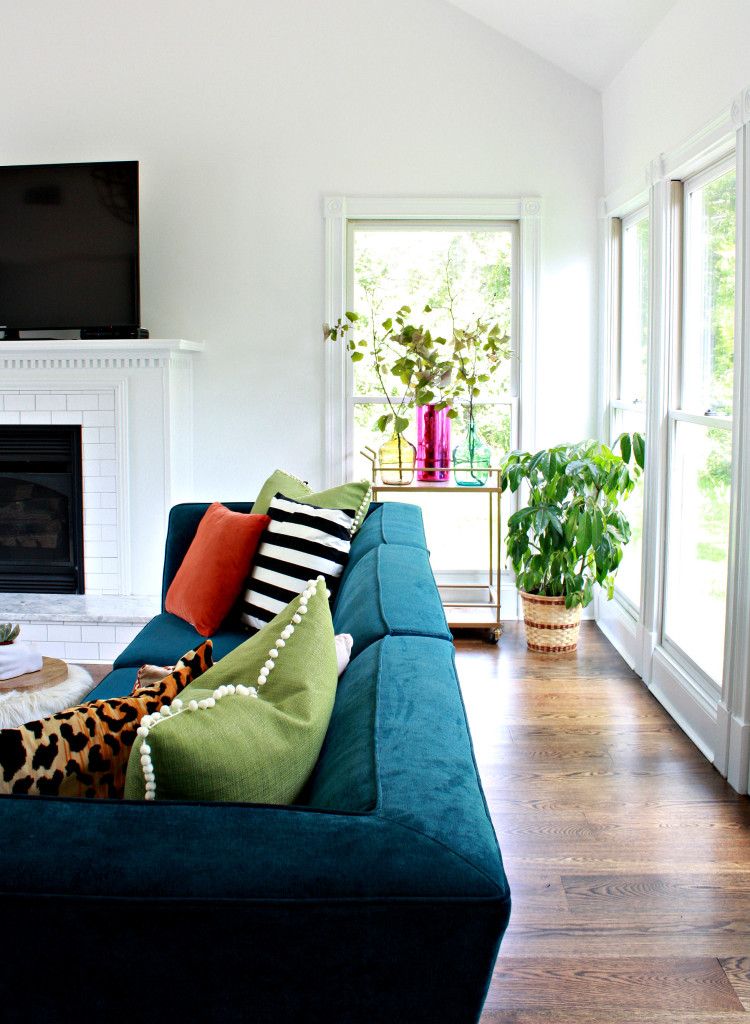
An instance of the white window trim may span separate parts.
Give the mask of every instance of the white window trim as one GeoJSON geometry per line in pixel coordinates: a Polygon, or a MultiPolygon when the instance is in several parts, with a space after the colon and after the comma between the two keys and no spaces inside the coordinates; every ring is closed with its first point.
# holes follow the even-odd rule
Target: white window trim
{"type": "MultiPolygon", "coordinates": [[[[601,305],[601,349],[599,387],[599,421],[605,440],[611,444],[615,438],[615,414],[617,410],[645,412],[648,402],[641,406],[618,399],[621,360],[622,296],[622,246],[625,227],[645,216],[650,218],[649,193],[640,186],[625,190],[616,196],[602,201],[600,207],[602,266],[601,305]]],[[[616,586],[612,600],[608,601],[595,594],[595,616],[601,627],[633,670],[640,674],[642,666],[639,621],[639,606],[616,586]]]]}
{"type": "MultiPolygon", "coordinates": [[[[641,613],[639,619],[615,600],[598,602],[597,618],[602,629],[670,713],[739,794],[750,790],[750,599],[750,480],[750,313],[750,89],[746,89],[733,99],[727,110],[670,153],[657,156],[646,169],[650,225],[650,283],[649,378],[646,449],[646,464],[659,469],[646,477],[641,613]],[[683,184],[705,168],[713,167],[734,151],[737,157],[735,369],[732,428],[733,457],[723,689],[719,699],[701,684],[700,675],[690,666],[679,664],[662,645],[658,631],[662,618],[664,530],[666,525],[667,443],[671,424],[686,414],[676,413],[670,396],[677,383],[667,355],[679,334],[681,315],[681,203],[683,184]]],[[[634,184],[602,200],[602,334],[600,384],[600,421],[605,431],[610,423],[613,297],[612,221],[643,205],[643,184],[634,184]]]]}
{"type": "MultiPolygon", "coordinates": [[[[538,198],[493,198],[361,197],[329,196],[324,199],[326,234],[325,273],[325,322],[332,324],[345,314],[346,306],[346,270],[348,225],[350,221],[382,220],[435,221],[516,221],[519,227],[518,286],[519,353],[519,388],[520,414],[518,440],[521,447],[533,448],[536,429],[535,392],[539,285],[540,281],[542,200],[538,198]]],[[[333,486],[343,481],[347,473],[346,426],[347,422],[347,358],[344,346],[327,342],[325,348],[325,445],[324,458],[326,486],[333,486]]]]}

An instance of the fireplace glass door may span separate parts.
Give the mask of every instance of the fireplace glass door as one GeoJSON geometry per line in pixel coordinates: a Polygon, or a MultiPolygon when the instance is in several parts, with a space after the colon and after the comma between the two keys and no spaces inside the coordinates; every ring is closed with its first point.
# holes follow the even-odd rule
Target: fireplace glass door
{"type": "Polygon", "coordinates": [[[81,428],[77,426],[2,426],[0,430],[0,592],[62,593],[84,593],[81,450],[81,428]]]}

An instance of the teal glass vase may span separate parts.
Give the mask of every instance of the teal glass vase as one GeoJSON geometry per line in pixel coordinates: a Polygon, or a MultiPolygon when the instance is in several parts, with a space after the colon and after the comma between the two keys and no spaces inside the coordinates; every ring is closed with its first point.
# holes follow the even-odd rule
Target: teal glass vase
{"type": "Polygon", "coordinates": [[[469,422],[466,438],[454,448],[453,455],[454,477],[457,485],[470,487],[483,486],[489,478],[492,454],[490,447],[484,440],[477,429],[475,421],[472,417],[469,422]]]}

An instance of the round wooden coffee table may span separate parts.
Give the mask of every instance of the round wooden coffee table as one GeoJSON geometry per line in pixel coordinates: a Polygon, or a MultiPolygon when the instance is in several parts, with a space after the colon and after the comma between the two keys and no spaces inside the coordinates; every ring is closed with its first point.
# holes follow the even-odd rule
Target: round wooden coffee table
{"type": "Polygon", "coordinates": [[[41,669],[35,672],[27,673],[7,679],[0,680],[0,691],[21,690],[33,691],[51,686],[64,681],[68,676],[68,665],[62,660],[43,656],[43,665],[41,669]]]}

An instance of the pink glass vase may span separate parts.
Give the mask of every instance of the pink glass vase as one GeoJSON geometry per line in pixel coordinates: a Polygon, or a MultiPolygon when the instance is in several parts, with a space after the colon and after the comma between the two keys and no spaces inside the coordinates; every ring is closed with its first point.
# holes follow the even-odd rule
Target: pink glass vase
{"type": "Polygon", "coordinates": [[[443,481],[449,479],[450,465],[450,421],[445,408],[439,410],[433,405],[425,405],[417,407],[417,480],[422,481],[443,481]]]}

